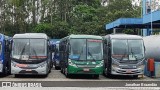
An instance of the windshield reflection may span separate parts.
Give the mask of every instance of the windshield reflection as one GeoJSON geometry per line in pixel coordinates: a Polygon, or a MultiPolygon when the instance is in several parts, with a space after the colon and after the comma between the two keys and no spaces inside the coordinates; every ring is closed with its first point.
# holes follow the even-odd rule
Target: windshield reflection
{"type": "Polygon", "coordinates": [[[103,49],[102,40],[86,39],[71,39],[70,43],[71,47],[70,59],[79,60],[101,60],[103,55],[102,56],[103,49]]]}
{"type": "Polygon", "coordinates": [[[139,60],[143,58],[144,58],[144,52],[143,41],[141,40],[122,40],[118,39],[120,40],[113,39],[112,42],[112,58],[114,58],[120,60],[139,60]]]}
{"type": "Polygon", "coordinates": [[[32,59],[39,58],[46,58],[46,52],[47,50],[45,42],[46,42],[45,39],[14,39],[13,42],[12,57],[16,59],[21,59],[23,58],[24,60],[28,60],[28,58],[34,58],[32,59]]]}

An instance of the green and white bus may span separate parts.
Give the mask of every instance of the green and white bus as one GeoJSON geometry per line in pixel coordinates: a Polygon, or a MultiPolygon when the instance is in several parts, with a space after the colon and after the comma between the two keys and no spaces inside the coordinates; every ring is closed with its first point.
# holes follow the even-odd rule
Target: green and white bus
{"type": "Polygon", "coordinates": [[[89,35],[71,35],[61,39],[60,42],[59,46],[60,54],[60,62],[61,72],[63,73],[68,77],[72,74],[89,74],[94,76],[94,78],[99,78],[99,75],[103,73],[104,68],[103,51],[103,41],[101,36],[89,35]]]}

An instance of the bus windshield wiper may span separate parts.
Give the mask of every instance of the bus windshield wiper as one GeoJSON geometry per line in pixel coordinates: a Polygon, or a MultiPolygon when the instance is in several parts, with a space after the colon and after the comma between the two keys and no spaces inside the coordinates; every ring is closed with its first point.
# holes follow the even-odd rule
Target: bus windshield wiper
{"type": "Polygon", "coordinates": [[[125,51],[121,59],[119,60],[122,61],[125,56],[127,52],[126,53],[126,48],[125,51]]]}
{"type": "Polygon", "coordinates": [[[89,51],[88,53],[95,62],[96,62],[95,58],[93,56],[89,51]]]}
{"type": "Polygon", "coordinates": [[[80,61],[81,55],[82,55],[84,46],[83,46],[79,55],[78,61],[79,59],[80,61]]]}
{"type": "Polygon", "coordinates": [[[131,49],[131,53],[135,58],[137,62],[138,60],[138,59],[134,52],[132,51],[132,47],[131,49]]]}
{"type": "Polygon", "coordinates": [[[39,60],[39,59],[36,52],[34,48],[33,49],[34,54],[35,52],[36,58],[37,59],[39,60]]]}
{"type": "Polygon", "coordinates": [[[23,58],[22,57],[22,53],[23,54],[26,48],[25,48],[27,44],[28,43],[26,43],[23,48],[20,54],[20,58],[19,59],[23,58]]]}
{"type": "Polygon", "coordinates": [[[82,49],[79,55],[79,57],[78,59],[79,61],[83,52],[83,46],[82,49]]]}

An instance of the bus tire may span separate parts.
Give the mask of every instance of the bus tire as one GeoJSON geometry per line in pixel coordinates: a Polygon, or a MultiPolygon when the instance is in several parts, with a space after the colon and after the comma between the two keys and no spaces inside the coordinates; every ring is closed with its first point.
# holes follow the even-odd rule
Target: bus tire
{"type": "Polygon", "coordinates": [[[49,73],[51,73],[51,67],[49,70],[49,73]]]}
{"type": "Polygon", "coordinates": [[[105,70],[104,69],[103,74],[106,78],[107,74],[107,71],[105,70]]]}
{"type": "Polygon", "coordinates": [[[3,67],[3,76],[6,76],[8,73],[8,68],[7,67],[3,67]]]}
{"type": "Polygon", "coordinates": [[[60,67],[60,72],[63,73],[63,69],[61,68],[60,67]]]}
{"type": "Polygon", "coordinates": [[[63,67],[62,70],[63,74],[65,74],[65,69],[63,67]]]}
{"type": "Polygon", "coordinates": [[[66,77],[66,78],[70,78],[70,74],[68,74],[67,69],[68,68],[65,68],[64,73],[66,77]]]}
{"type": "Polygon", "coordinates": [[[100,78],[99,77],[99,75],[96,74],[92,76],[95,78],[96,79],[100,78]]]}
{"type": "Polygon", "coordinates": [[[52,61],[51,68],[53,68],[53,64],[54,65],[52,61]]]}
{"type": "Polygon", "coordinates": [[[104,72],[103,73],[105,77],[109,77],[110,78],[112,76],[109,72],[108,70],[104,70],[104,72]]]}
{"type": "Polygon", "coordinates": [[[59,67],[55,66],[55,70],[59,70],[59,67]]]}
{"type": "Polygon", "coordinates": [[[112,74],[111,73],[107,73],[107,77],[111,78],[112,76],[112,74]]]}
{"type": "Polygon", "coordinates": [[[14,78],[19,78],[21,76],[18,74],[13,75],[16,77],[14,78]]]}
{"type": "Polygon", "coordinates": [[[65,74],[66,78],[70,78],[70,74],[66,74],[66,76],[65,74]]]}
{"type": "Polygon", "coordinates": [[[11,75],[11,61],[9,59],[9,62],[7,64],[7,74],[10,75],[11,75]]]}
{"type": "Polygon", "coordinates": [[[134,76],[132,77],[137,79],[138,77],[138,75],[132,75],[134,76]]]}
{"type": "Polygon", "coordinates": [[[44,78],[48,77],[48,74],[47,74],[38,75],[41,77],[44,78]]]}
{"type": "Polygon", "coordinates": [[[11,75],[11,69],[9,67],[8,71],[8,75],[11,75]]]}

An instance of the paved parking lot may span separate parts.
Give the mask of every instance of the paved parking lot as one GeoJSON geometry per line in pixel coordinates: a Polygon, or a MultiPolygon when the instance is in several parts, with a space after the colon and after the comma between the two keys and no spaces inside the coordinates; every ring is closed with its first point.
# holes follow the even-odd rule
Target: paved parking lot
{"type": "Polygon", "coordinates": [[[102,75],[100,75],[99,79],[95,79],[90,75],[72,75],[72,77],[70,78],[66,78],[65,75],[64,75],[59,71],[61,70],[56,70],[53,68],[50,74],[46,77],[38,75],[22,75],[18,77],[16,77],[13,75],[9,75],[4,77],[0,77],[0,81],[86,81],[84,80],[91,81],[125,81],[123,80],[128,81],[154,81],[159,79],[150,78],[145,76],[142,79],[142,76],[139,76],[139,78],[135,79],[129,76],[128,77],[124,76],[126,77],[122,76],[114,76],[110,78],[106,77],[102,75]]]}
{"type": "MultiPolygon", "coordinates": [[[[41,88],[43,87],[30,88],[32,89],[51,90],[49,89],[56,90],[60,90],[65,88],[65,90],[88,90],[89,88],[93,90],[100,90],[98,89],[105,90],[160,90],[160,88],[158,87],[124,87],[125,85],[125,83],[131,82],[135,83],[135,82],[139,83],[144,82],[160,81],[160,79],[158,78],[151,78],[144,76],[143,79],[140,75],[139,78],[135,79],[131,77],[118,76],[114,76],[110,78],[106,77],[102,75],[100,75],[99,79],[95,79],[88,75],[73,75],[72,78],[67,78],[59,71],[61,70],[56,70],[53,68],[51,72],[47,77],[36,75],[24,75],[17,77],[16,77],[13,75],[9,75],[4,77],[0,77],[0,82],[11,82],[9,81],[16,82],[42,82],[43,80],[43,85],[50,86],[41,88]],[[122,87],[120,86],[121,84],[122,86],[122,87]],[[121,87],[118,87],[119,86],[121,87]]],[[[23,87],[19,88],[15,87],[11,90],[19,90],[17,89],[25,90],[29,88],[27,87],[28,88],[23,87]]],[[[0,90],[2,89],[5,90],[10,90],[10,87],[2,87],[0,90]]],[[[159,82],[156,82],[156,83],[159,87],[160,83],[159,82]]]]}

